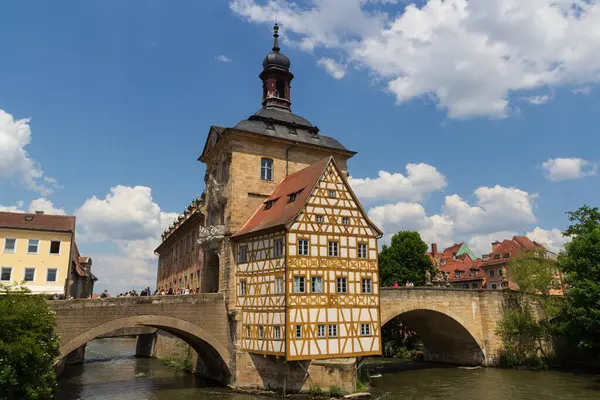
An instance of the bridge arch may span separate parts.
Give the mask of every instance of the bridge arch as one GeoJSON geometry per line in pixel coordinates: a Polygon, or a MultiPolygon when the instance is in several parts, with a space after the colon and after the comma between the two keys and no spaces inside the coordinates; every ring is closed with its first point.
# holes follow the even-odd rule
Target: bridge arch
{"type": "Polygon", "coordinates": [[[228,384],[233,372],[229,366],[232,359],[232,355],[228,348],[224,345],[209,331],[189,322],[173,317],[154,315],[139,315],[115,319],[92,328],[68,341],[60,347],[60,358],[64,357],[97,337],[119,329],[137,326],[146,326],[156,328],[169,333],[181,339],[190,345],[197,353],[199,357],[205,364],[205,368],[210,371],[212,376],[223,383],[228,384]]]}
{"type": "Polygon", "coordinates": [[[412,304],[408,302],[404,302],[388,307],[382,307],[381,314],[382,326],[394,319],[398,318],[418,334],[426,348],[426,360],[430,361],[464,365],[481,365],[485,363],[485,350],[479,327],[474,322],[466,320],[460,315],[450,312],[448,308],[434,303],[428,304],[412,304]]]}

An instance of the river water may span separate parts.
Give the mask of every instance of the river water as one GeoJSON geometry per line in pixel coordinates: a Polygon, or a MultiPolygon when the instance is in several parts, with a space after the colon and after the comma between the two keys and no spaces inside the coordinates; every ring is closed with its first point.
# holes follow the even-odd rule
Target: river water
{"type": "MultiPolygon", "coordinates": [[[[517,371],[486,368],[470,369],[450,367],[421,368],[426,365],[396,365],[384,369],[397,371],[380,373],[381,377],[373,378],[371,391],[374,399],[391,400],[443,399],[448,400],[538,400],[571,399],[575,400],[600,399],[600,377],[549,371],[517,371]]],[[[90,342],[86,350],[86,361],[82,366],[68,366],[59,381],[56,400],[114,400],[177,400],[181,399],[230,400],[266,400],[270,398],[234,393],[189,374],[175,371],[154,359],[135,358],[135,339],[103,339],[90,342]]],[[[371,373],[378,374],[379,367],[371,373]]]]}

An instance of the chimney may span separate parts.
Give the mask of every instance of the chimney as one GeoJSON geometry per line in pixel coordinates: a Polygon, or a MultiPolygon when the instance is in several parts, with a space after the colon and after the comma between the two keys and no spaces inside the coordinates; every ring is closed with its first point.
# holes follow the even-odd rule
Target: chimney
{"type": "Polygon", "coordinates": [[[501,243],[498,241],[496,241],[492,243],[492,252],[496,252],[497,249],[501,243]]]}
{"type": "Polygon", "coordinates": [[[435,256],[437,253],[437,245],[436,243],[432,243],[431,247],[432,255],[433,256],[435,256]]]}
{"type": "Polygon", "coordinates": [[[35,213],[36,214],[40,215],[44,214],[44,211],[36,210],[35,213]]]}

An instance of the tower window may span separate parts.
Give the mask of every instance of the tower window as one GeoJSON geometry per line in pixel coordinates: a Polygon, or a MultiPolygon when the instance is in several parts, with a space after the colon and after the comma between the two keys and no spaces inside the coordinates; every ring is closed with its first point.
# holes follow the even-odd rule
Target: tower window
{"type": "Polygon", "coordinates": [[[261,179],[264,180],[272,181],[273,179],[273,159],[263,158],[261,160],[261,179]]]}
{"type": "Polygon", "coordinates": [[[281,98],[286,98],[285,91],[285,82],[283,81],[277,81],[276,86],[276,90],[277,92],[276,97],[281,98]]]}

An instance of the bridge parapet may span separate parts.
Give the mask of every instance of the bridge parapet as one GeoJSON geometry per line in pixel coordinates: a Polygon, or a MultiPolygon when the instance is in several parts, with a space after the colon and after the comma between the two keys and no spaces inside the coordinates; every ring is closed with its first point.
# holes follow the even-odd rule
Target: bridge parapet
{"type": "MultiPolygon", "coordinates": [[[[228,315],[223,295],[219,293],[206,293],[208,294],[177,296],[150,296],[50,301],[49,305],[56,315],[56,331],[60,338],[62,357],[86,344],[90,340],[110,333],[120,329],[140,326],[160,329],[170,333],[188,342],[198,353],[203,355],[208,359],[221,359],[220,363],[229,367],[233,362],[233,352],[228,315]]],[[[213,370],[224,365],[212,365],[213,370]]]]}

